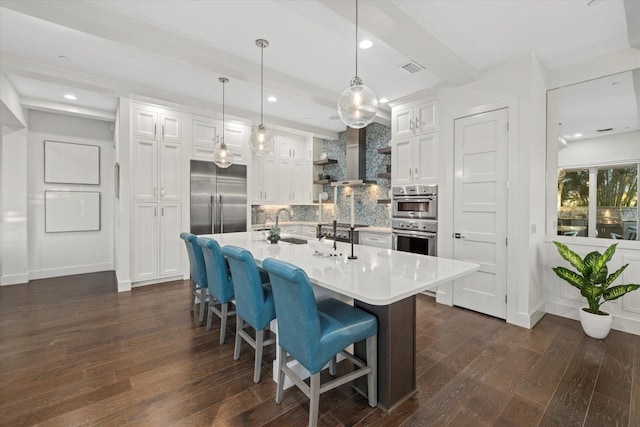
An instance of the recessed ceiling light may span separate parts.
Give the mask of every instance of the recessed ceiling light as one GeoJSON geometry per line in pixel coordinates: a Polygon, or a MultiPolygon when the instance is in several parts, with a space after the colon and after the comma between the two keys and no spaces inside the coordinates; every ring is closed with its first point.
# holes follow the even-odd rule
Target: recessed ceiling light
{"type": "Polygon", "coordinates": [[[372,48],[372,42],[369,40],[363,40],[359,43],[359,47],[362,49],[369,49],[371,46],[372,48]]]}
{"type": "Polygon", "coordinates": [[[583,136],[583,134],[581,133],[576,133],[572,136],[575,138],[579,138],[583,136]]]}
{"type": "Polygon", "coordinates": [[[619,81],[614,81],[616,82],[612,82],[611,85],[614,86],[622,83],[619,81]]]}
{"type": "Polygon", "coordinates": [[[71,94],[65,94],[64,97],[65,99],[70,100],[77,100],[77,97],[75,95],[71,94]]]}
{"type": "Polygon", "coordinates": [[[388,99],[386,98],[380,98],[379,101],[379,103],[387,103],[388,101],[388,99]]]}
{"type": "Polygon", "coordinates": [[[59,61],[68,62],[70,61],[70,58],[66,56],[62,55],[58,56],[59,61]]]}
{"type": "Polygon", "coordinates": [[[274,96],[269,96],[267,99],[267,101],[272,102],[277,102],[277,98],[274,96]]]}

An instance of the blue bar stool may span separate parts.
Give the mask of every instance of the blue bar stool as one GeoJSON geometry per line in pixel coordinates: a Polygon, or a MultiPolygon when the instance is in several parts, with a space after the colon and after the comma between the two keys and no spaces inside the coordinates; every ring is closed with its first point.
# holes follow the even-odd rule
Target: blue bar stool
{"type": "Polygon", "coordinates": [[[198,298],[200,306],[199,317],[199,322],[202,322],[204,317],[204,310],[206,302],[207,288],[208,284],[207,279],[204,260],[201,248],[196,244],[197,237],[191,233],[183,232],[179,235],[185,242],[190,264],[190,274],[192,286],[191,299],[191,312],[194,312],[195,303],[195,299],[198,298]]]}
{"type": "Polygon", "coordinates": [[[377,334],[378,326],[376,317],[360,309],[331,298],[316,302],[308,277],[303,270],[289,263],[270,258],[263,260],[263,268],[268,271],[274,296],[278,325],[278,382],[275,402],[281,403],[282,399],[285,373],[310,400],[309,426],[316,426],[317,422],[320,394],[367,374],[368,402],[371,407],[377,406],[377,334]],[[320,385],[320,370],[340,353],[359,367],[359,369],[320,385]],[[311,373],[310,385],[306,384],[287,364],[288,353],[311,373]],[[366,339],[366,363],[345,351],[347,346],[366,339]]]}
{"type": "Polygon", "coordinates": [[[234,299],[234,290],[228,264],[224,257],[222,250],[218,242],[210,238],[197,238],[197,243],[201,248],[203,254],[206,271],[208,285],[209,301],[207,323],[207,330],[211,330],[213,313],[221,319],[220,344],[224,344],[228,316],[236,314],[234,311],[229,312],[229,303],[234,299]],[[216,307],[219,303],[220,308],[216,307]]]}
{"type": "Polygon", "coordinates": [[[249,345],[255,349],[254,382],[258,383],[260,379],[260,373],[262,361],[263,347],[275,343],[275,337],[264,341],[264,332],[275,317],[275,311],[271,287],[268,283],[262,284],[260,272],[250,252],[237,246],[228,245],[222,248],[223,254],[227,257],[232,277],[235,294],[236,316],[237,320],[235,342],[234,359],[238,360],[240,356],[241,340],[244,339],[249,345]],[[245,322],[256,330],[255,341],[244,329],[245,322]]]}

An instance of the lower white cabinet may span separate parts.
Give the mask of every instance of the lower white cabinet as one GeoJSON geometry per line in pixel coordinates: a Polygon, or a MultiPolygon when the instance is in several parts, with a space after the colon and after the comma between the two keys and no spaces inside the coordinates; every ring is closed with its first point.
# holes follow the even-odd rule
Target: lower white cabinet
{"type": "Polygon", "coordinates": [[[359,244],[364,245],[377,247],[387,249],[391,249],[391,237],[390,233],[383,233],[367,232],[359,231],[359,244]]]}
{"type": "Polygon", "coordinates": [[[299,235],[300,233],[299,229],[300,231],[299,225],[286,225],[284,226],[280,226],[281,232],[281,234],[286,234],[299,235]]]}
{"type": "Polygon", "coordinates": [[[314,239],[317,237],[317,226],[315,225],[300,225],[300,234],[305,237],[309,238],[314,239]]]}
{"type": "Polygon", "coordinates": [[[177,275],[181,273],[181,262],[184,242],[179,238],[181,227],[181,203],[164,202],[160,203],[150,202],[135,202],[133,206],[133,223],[131,228],[132,236],[132,282],[140,282],[152,280],[162,277],[177,275]]]}

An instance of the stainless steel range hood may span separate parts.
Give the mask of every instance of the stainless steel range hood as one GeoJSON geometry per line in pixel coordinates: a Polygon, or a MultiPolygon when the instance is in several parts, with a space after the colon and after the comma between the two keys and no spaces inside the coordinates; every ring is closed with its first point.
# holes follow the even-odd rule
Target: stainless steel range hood
{"type": "Polygon", "coordinates": [[[346,180],[331,183],[332,186],[357,186],[375,184],[375,180],[366,180],[366,128],[358,129],[347,127],[346,133],[347,137],[346,148],[346,180]]]}

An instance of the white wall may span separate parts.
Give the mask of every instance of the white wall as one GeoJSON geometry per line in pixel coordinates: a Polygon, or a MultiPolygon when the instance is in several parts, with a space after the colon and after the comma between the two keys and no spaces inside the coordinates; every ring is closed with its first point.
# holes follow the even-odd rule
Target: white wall
{"type": "Polygon", "coordinates": [[[29,118],[28,155],[28,192],[29,196],[28,209],[28,242],[29,278],[34,279],[109,270],[113,269],[113,246],[114,198],[113,175],[113,139],[112,124],[108,122],[36,111],[32,111],[29,118]],[[99,191],[101,195],[101,229],[97,231],[50,233],[44,233],[45,216],[44,195],[45,190],[99,191]],[[44,140],[95,145],[100,147],[100,185],[44,184],[44,140]]]}
{"type": "Polygon", "coordinates": [[[558,167],[565,168],[620,164],[628,162],[632,163],[640,161],[640,130],[587,139],[569,142],[567,147],[559,151],[558,156],[558,167]]]}
{"type": "MultiPolygon", "coordinates": [[[[594,146],[599,138],[575,144],[576,161],[570,162],[567,150],[573,150],[572,143],[558,155],[557,130],[550,126],[547,138],[547,203],[547,236],[539,248],[541,255],[537,269],[541,272],[546,312],[578,320],[578,308],[586,306],[585,300],[568,284],[557,277],[551,268],[560,265],[569,266],[566,262],[560,258],[552,241],[556,240],[568,245],[575,251],[583,256],[592,251],[603,252],[613,241],[608,239],[562,236],[553,235],[554,226],[556,222],[556,198],[557,172],[559,157],[565,163],[565,167],[583,165],[588,159],[591,164],[590,149],[595,150],[598,158],[604,163],[631,159],[620,159],[608,145],[604,152],[601,145],[594,146]],[[593,144],[588,151],[585,145],[578,144],[593,144]]],[[[549,71],[549,88],[555,88],[634,69],[640,67],[640,56],[637,49],[626,49],[566,67],[549,71]]],[[[615,301],[605,303],[602,308],[614,315],[613,328],[640,335],[640,291],[635,291],[615,301]]],[[[609,272],[627,263],[631,264],[614,284],[633,283],[640,283],[640,241],[619,241],[617,251],[609,266],[609,272]]],[[[638,132],[632,132],[627,135],[610,135],[608,142],[625,145],[638,152],[638,132]]],[[[552,118],[556,112],[554,105],[549,104],[549,114],[552,118]]]]}
{"type": "MultiPolygon", "coordinates": [[[[481,78],[477,81],[460,87],[441,89],[439,93],[441,121],[441,164],[454,165],[453,148],[454,143],[453,126],[455,118],[503,107],[509,107],[510,136],[509,145],[508,236],[509,244],[507,274],[507,322],[526,327],[532,327],[543,314],[542,290],[538,278],[531,269],[536,259],[537,243],[544,238],[544,228],[545,98],[544,71],[534,56],[526,56],[483,71],[481,78]]],[[[453,172],[450,166],[441,171],[439,195],[439,214],[441,218],[452,218],[453,208],[453,172]]],[[[453,254],[453,243],[450,237],[454,231],[451,221],[441,220],[439,226],[439,255],[447,257],[453,254]]],[[[439,291],[438,300],[445,303],[450,297],[450,290],[443,286],[439,291]]]]}

